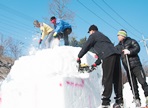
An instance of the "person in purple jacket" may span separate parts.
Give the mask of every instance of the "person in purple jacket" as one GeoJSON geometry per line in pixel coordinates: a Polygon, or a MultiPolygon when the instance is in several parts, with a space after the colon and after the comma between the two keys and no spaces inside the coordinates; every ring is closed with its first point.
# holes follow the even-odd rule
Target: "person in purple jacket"
{"type": "Polygon", "coordinates": [[[72,29],[71,25],[63,20],[59,19],[58,19],[54,16],[53,15],[50,19],[51,23],[54,24],[54,32],[53,36],[56,38],[60,38],[58,39],[63,38],[64,38],[64,45],[69,45],[69,41],[68,36],[72,31],[72,29]]]}

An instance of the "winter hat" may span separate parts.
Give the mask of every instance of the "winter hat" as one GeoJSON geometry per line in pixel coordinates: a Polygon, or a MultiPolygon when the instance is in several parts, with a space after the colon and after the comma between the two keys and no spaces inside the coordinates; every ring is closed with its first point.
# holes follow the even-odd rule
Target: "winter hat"
{"type": "Polygon", "coordinates": [[[127,32],[124,30],[120,30],[117,35],[118,37],[120,35],[124,37],[127,37],[127,32]]]}
{"type": "Polygon", "coordinates": [[[91,25],[89,28],[88,33],[92,30],[94,30],[98,31],[98,29],[96,25],[91,25]]]}

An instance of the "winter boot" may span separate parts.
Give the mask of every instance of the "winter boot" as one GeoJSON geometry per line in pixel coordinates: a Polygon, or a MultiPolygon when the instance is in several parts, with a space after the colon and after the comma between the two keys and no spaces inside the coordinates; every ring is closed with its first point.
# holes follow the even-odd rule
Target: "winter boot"
{"type": "Polygon", "coordinates": [[[124,108],[123,105],[123,103],[117,104],[118,103],[114,103],[113,108],[124,108]]]}
{"type": "Polygon", "coordinates": [[[102,107],[100,108],[110,108],[110,105],[102,105],[102,107]]]}
{"type": "Polygon", "coordinates": [[[136,107],[140,107],[141,105],[141,103],[139,99],[136,99],[135,101],[136,107]]]}
{"type": "Polygon", "coordinates": [[[146,105],[148,108],[148,95],[146,98],[146,105]]]}

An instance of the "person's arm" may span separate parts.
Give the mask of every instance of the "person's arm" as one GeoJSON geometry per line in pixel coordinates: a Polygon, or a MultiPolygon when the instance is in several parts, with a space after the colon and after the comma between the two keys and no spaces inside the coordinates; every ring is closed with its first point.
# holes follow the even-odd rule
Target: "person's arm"
{"type": "Polygon", "coordinates": [[[134,55],[139,53],[140,51],[140,47],[137,41],[136,40],[132,40],[132,44],[131,42],[132,46],[130,49],[127,49],[130,51],[130,55],[134,55]]]}
{"type": "Polygon", "coordinates": [[[41,39],[43,40],[45,36],[45,29],[42,25],[42,27],[40,27],[41,33],[42,31],[41,39]]]}
{"type": "Polygon", "coordinates": [[[120,43],[114,47],[120,52],[121,54],[123,49],[121,44],[120,43]]]}
{"type": "Polygon", "coordinates": [[[89,36],[88,40],[86,42],[83,46],[81,50],[78,55],[78,58],[82,58],[93,46],[95,43],[95,41],[94,36],[90,35],[92,36],[89,36]]]}
{"type": "Polygon", "coordinates": [[[48,25],[44,23],[43,22],[44,32],[46,32],[47,33],[43,35],[47,35],[53,31],[53,28],[48,25]],[[46,30],[47,31],[45,31],[45,30],[46,30]]]}
{"type": "Polygon", "coordinates": [[[62,32],[63,25],[63,21],[61,20],[57,20],[56,27],[54,31],[58,33],[61,32],[62,32]]]}

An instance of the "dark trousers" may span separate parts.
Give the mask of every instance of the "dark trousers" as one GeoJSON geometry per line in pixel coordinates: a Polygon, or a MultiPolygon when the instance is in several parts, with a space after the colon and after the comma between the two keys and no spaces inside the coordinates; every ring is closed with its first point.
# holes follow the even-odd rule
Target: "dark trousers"
{"type": "Polygon", "coordinates": [[[136,99],[139,99],[140,101],[138,86],[138,82],[141,84],[142,88],[144,91],[145,96],[148,96],[148,86],[146,82],[146,76],[142,67],[143,66],[138,66],[132,69],[130,69],[131,73],[131,77],[130,78],[129,72],[126,66],[125,69],[127,72],[127,77],[132,91],[133,91],[132,88],[131,83],[131,79],[132,79],[134,90],[135,94],[134,94],[136,99]]]}
{"type": "Polygon", "coordinates": [[[72,31],[72,29],[70,28],[66,28],[63,33],[64,35],[63,39],[64,37],[64,45],[69,45],[69,41],[68,36],[72,31]]]}
{"type": "Polygon", "coordinates": [[[57,36],[59,39],[62,38],[64,39],[64,45],[67,46],[69,45],[69,40],[68,35],[72,32],[72,28],[66,28],[63,32],[59,32],[57,36]]]}
{"type": "Polygon", "coordinates": [[[102,83],[104,87],[104,90],[102,96],[103,96],[102,101],[102,105],[110,105],[110,99],[112,92],[112,85],[114,86],[114,90],[116,97],[115,96],[116,102],[116,103],[121,104],[119,103],[123,103],[122,88],[122,74],[121,70],[120,55],[113,54],[115,55],[112,55],[103,60],[102,66],[103,70],[103,76],[102,83]]]}

